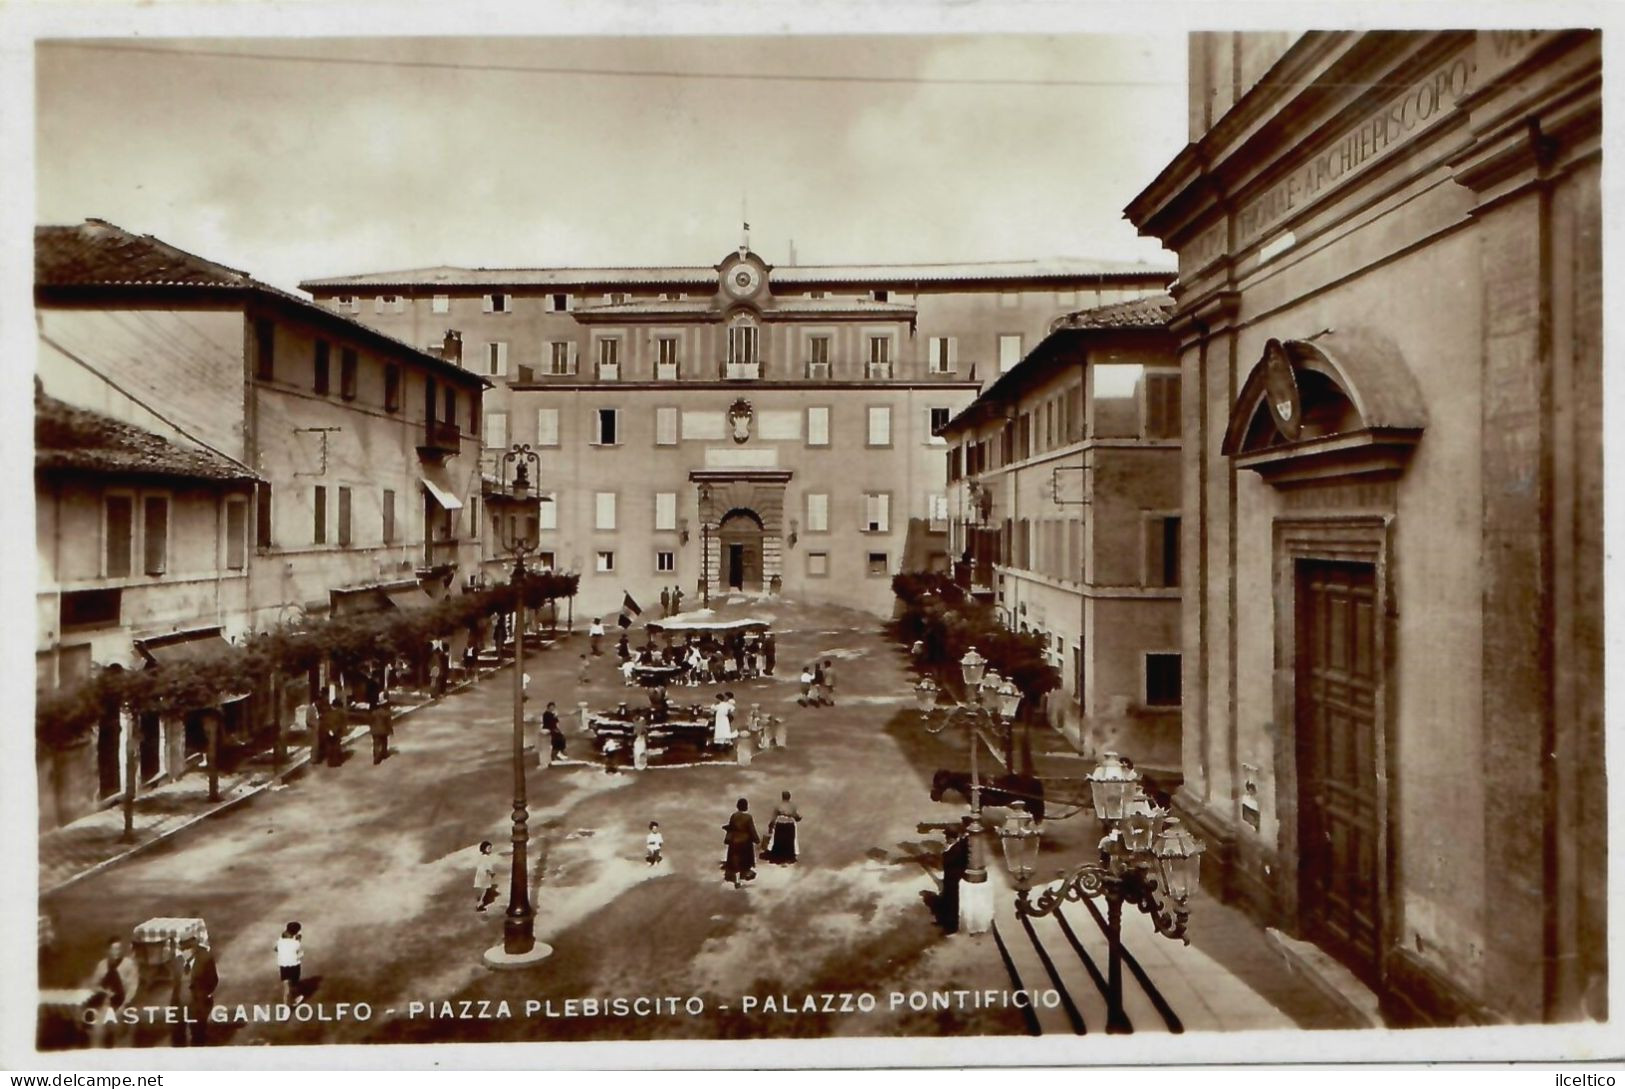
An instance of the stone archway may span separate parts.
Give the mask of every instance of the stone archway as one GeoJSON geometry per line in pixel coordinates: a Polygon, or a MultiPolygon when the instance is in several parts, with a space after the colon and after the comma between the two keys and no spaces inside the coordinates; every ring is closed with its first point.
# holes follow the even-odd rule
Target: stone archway
{"type": "Polygon", "coordinates": [[[759,592],[765,590],[764,559],[764,529],[760,516],[750,509],[734,508],[724,515],[717,529],[719,574],[719,584],[723,589],[759,592]]]}

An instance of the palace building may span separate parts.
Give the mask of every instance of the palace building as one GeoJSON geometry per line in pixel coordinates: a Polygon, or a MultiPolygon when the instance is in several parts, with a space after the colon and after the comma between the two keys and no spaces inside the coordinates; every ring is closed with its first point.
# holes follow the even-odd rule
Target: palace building
{"type": "Polygon", "coordinates": [[[1131,221],[1179,255],[1174,328],[1183,371],[1183,787],[1175,799],[1207,839],[1215,887],[1288,935],[1328,953],[1374,993],[1390,1023],[1534,1022],[1606,1017],[1607,828],[1603,701],[1601,38],[1594,31],[1198,34],[1191,39],[1191,142],[1127,208],[1131,221]]]}
{"type": "MultiPolygon", "coordinates": [[[[502,450],[519,441],[541,451],[541,561],[583,573],[578,608],[591,616],[616,609],[627,591],[645,607],[668,587],[681,587],[685,609],[721,591],[774,592],[884,613],[890,606],[892,573],[948,565],[945,441],[935,433],[1004,369],[1015,365],[1063,313],[1164,290],[1173,273],[1143,265],[1058,260],[950,265],[774,267],[744,244],[714,266],[659,268],[432,269],[308,280],[301,285],[320,303],[410,343],[430,345],[489,382],[482,433],[489,500],[503,495],[502,450]]],[[[494,548],[487,551],[487,577],[500,581],[508,565],[494,548]]]]}

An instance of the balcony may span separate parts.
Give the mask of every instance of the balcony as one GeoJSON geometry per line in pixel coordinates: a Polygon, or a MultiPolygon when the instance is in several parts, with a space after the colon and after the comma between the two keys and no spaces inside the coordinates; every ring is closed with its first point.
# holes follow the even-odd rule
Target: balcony
{"type": "Polygon", "coordinates": [[[620,381],[620,367],[618,363],[600,363],[598,367],[598,380],[606,382],[620,381]]]}
{"type": "Polygon", "coordinates": [[[425,542],[423,554],[423,561],[419,571],[431,571],[437,569],[456,568],[459,561],[459,552],[462,542],[456,538],[444,538],[425,542]]]}
{"type": "Polygon", "coordinates": [[[866,366],[866,378],[870,380],[891,380],[894,376],[893,364],[888,361],[870,361],[866,366]]]}
{"type": "Polygon", "coordinates": [[[831,364],[827,361],[809,361],[806,365],[806,377],[810,380],[828,381],[831,376],[831,364]]]}
{"type": "Polygon", "coordinates": [[[657,381],[679,381],[679,364],[675,362],[667,363],[656,363],[656,372],[655,376],[657,381]]]}
{"type": "Polygon", "coordinates": [[[724,360],[719,366],[720,377],[726,380],[760,380],[762,372],[762,364],[760,360],[745,362],[728,361],[724,360]]]}
{"type": "Polygon", "coordinates": [[[441,458],[455,455],[459,452],[462,435],[457,424],[452,421],[430,420],[425,422],[423,434],[418,446],[419,455],[426,458],[441,458]]]}

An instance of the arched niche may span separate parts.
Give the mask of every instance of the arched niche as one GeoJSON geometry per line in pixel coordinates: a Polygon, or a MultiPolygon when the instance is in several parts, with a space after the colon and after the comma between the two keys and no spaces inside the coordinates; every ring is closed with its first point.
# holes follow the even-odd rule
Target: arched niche
{"type": "Polygon", "coordinates": [[[1396,476],[1402,473],[1428,422],[1419,385],[1397,349],[1383,337],[1359,331],[1327,331],[1305,340],[1270,341],[1243,385],[1232,411],[1220,451],[1241,468],[1252,470],[1274,485],[1356,476],[1396,476]]]}

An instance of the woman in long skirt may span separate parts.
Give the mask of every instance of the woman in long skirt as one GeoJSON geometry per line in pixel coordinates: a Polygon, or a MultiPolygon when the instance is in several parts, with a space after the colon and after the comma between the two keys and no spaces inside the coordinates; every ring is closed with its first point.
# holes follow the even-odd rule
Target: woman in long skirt
{"type": "Polygon", "coordinates": [[[749,813],[747,799],[741,797],[736,804],[736,810],[724,826],[726,851],[724,880],[741,888],[741,882],[755,879],[755,847],[759,837],[753,819],[749,813]]]}
{"type": "Polygon", "coordinates": [[[781,801],[775,808],[774,814],[769,826],[763,859],[778,864],[793,864],[798,859],[798,823],[801,817],[789,791],[783,791],[781,801]]]}

